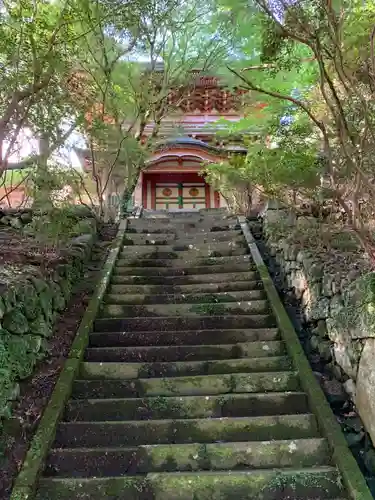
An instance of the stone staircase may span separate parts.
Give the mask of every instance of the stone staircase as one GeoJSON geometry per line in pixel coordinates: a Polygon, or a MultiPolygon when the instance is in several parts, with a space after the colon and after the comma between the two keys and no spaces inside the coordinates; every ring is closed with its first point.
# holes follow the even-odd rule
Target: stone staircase
{"type": "Polygon", "coordinates": [[[47,462],[37,495],[38,500],[92,499],[131,500],[211,500],[342,499],[345,495],[326,440],[320,434],[315,417],[309,409],[306,394],[300,390],[299,379],[287,354],[245,240],[235,219],[219,213],[202,213],[163,218],[130,220],[128,231],[86,353],[47,462]]]}

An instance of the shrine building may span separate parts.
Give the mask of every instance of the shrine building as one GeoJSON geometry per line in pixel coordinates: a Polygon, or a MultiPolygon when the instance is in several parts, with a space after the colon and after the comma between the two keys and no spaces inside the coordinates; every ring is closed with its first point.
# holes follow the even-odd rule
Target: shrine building
{"type": "MultiPolygon", "coordinates": [[[[175,100],[180,100],[177,110],[162,121],[159,137],[159,143],[154,150],[140,176],[134,195],[133,205],[153,210],[190,210],[206,208],[219,208],[225,205],[225,201],[218,191],[208,184],[202,174],[203,165],[210,162],[218,163],[231,153],[244,150],[240,143],[228,143],[218,140],[217,133],[220,127],[217,122],[221,118],[232,121],[238,121],[242,116],[239,110],[243,107],[243,92],[239,91],[230,93],[222,86],[217,77],[202,76],[197,72],[193,85],[188,89],[183,99],[172,93],[169,97],[172,110],[177,108],[173,106],[175,100]]],[[[152,133],[153,123],[145,128],[145,137],[152,133]]]]}
{"type": "MultiPolygon", "coordinates": [[[[158,140],[141,173],[133,195],[132,205],[151,210],[167,210],[171,211],[188,210],[198,210],[204,208],[218,208],[226,206],[225,200],[215,188],[207,183],[202,171],[205,164],[219,162],[236,152],[246,152],[240,138],[222,139],[218,133],[225,125],[218,123],[219,118],[234,122],[243,117],[242,111],[245,107],[245,100],[248,95],[246,91],[240,89],[229,91],[217,77],[203,76],[198,71],[193,73],[192,85],[184,87],[182,99],[181,90],[168,96],[170,107],[173,111],[161,121],[158,140]]],[[[151,121],[146,127],[141,140],[145,142],[152,133],[154,125],[151,121]]]]}

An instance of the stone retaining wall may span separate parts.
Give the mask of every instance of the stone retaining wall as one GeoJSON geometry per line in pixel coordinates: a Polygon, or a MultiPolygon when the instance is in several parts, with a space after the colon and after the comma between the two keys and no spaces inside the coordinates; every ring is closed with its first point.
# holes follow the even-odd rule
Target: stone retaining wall
{"type": "Polygon", "coordinates": [[[90,258],[93,245],[96,239],[97,226],[94,218],[78,221],[79,227],[84,227],[84,233],[72,239],[63,253],[63,257],[54,269],[42,273],[40,266],[10,265],[0,266],[0,430],[2,420],[10,415],[12,403],[17,398],[19,391],[19,381],[31,375],[38,360],[45,356],[48,337],[51,335],[55,318],[64,308],[71,295],[72,289],[81,274],[85,262],[90,258]]]}
{"type": "Polygon", "coordinates": [[[287,211],[279,210],[266,210],[263,215],[263,232],[267,248],[278,264],[282,273],[283,282],[300,302],[302,319],[312,332],[310,339],[311,347],[323,358],[332,374],[343,383],[344,387],[357,407],[359,413],[374,443],[375,437],[375,273],[372,273],[369,264],[352,235],[343,231],[332,234],[328,232],[328,228],[318,227],[316,219],[304,217],[293,219],[287,211]]]}

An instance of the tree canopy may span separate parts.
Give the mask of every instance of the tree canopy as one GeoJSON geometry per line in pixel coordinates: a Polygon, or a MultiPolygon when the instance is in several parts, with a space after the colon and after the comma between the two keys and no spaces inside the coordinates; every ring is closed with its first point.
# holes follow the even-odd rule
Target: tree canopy
{"type": "MultiPolygon", "coordinates": [[[[374,117],[375,60],[374,45],[375,5],[371,2],[353,1],[290,0],[211,0],[207,3],[191,0],[22,0],[18,2],[4,1],[0,14],[0,65],[3,75],[0,85],[0,173],[9,168],[23,142],[26,130],[39,141],[39,147],[12,165],[38,174],[42,190],[47,166],[54,153],[75,130],[83,134],[90,150],[97,195],[103,201],[116,184],[125,203],[129,198],[141,168],[159,133],[161,120],[172,111],[169,93],[181,89],[181,100],[192,69],[213,72],[221,76],[229,87],[239,87],[249,91],[242,120],[227,125],[227,134],[241,134],[247,147],[247,155],[207,168],[208,175],[217,182],[254,184],[266,194],[286,198],[291,193],[312,200],[329,200],[340,205],[346,214],[349,225],[370,253],[375,256],[368,222],[375,209],[373,192],[375,188],[372,161],[375,140],[374,117]],[[148,124],[153,124],[153,132],[146,143],[139,141],[148,124]]],[[[83,183],[79,176],[77,186],[83,183]]]]}

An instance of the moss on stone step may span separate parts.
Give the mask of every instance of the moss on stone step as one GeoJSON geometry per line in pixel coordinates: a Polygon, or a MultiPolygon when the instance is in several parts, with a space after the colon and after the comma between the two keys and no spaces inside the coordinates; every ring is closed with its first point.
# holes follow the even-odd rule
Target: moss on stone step
{"type": "Polygon", "coordinates": [[[150,295],[181,294],[188,294],[211,293],[241,291],[261,290],[262,289],[260,281],[255,280],[250,281],[246,281],[223,283],[208,283],[180,285],[164,285],[162,288],[157,285],[145,285],[113,284],[110,286],[108,292],[116,294],[146,294],[150,295]]]}
{"type": "Polygon", "coordinates": [[[252,329],[233,329],[225,330],[219,329],[196,331],[146,332],[122,332],[90,333],[90,347],[116,347],[158,345],[198,345],[199,343],[212,345],[242,342],[261,341],[271,341],[280,340],[280,336],[277,329],[269,328],[256,328],[252,329]]]}
{"type": "Polygon", "coordinates": [[[76,500],[102,500],[107,498],[113,500],[149,500],[152,496],[152,492],[144,477],[138,477],[125,476],[121,477],[117,477],[81,479],[51,479],[41,478],[39,489],[36,496],[36,500],[72,500],[73,497],[76,500]]]}
{"type": "Polygon", "coordinates": [[[153,472],[183,472],[207,470],[229,471],[238,469],[252,468],[308,467],[326,465],[329,461],[329,451],[325,439],[302,439],[281,441],[221,443],[203,444],[198,443],[190,444],[150,445],[135,447],[92,449],[55,449],[49,454],[45,475],[59,477],[92,477],[118,476],[122,475],[124,470],[131,474],[141,474],[153,472]]]}
{"type": "Polygon", "coordinates": [[[125,276],[117,274],[113,276],[111,282],[112,284],[145,285],[176,285],[195,284],[218,283],[229,283],[241,281],[257,281],[258,277],[257,273],[253,271],[247,271],[249,272],[234,273],[204,274],[181,276],[125,276]]]}
{"type": "Polygon", "coordinates": [[[147,331],[165,331],[188,330],[222,329],[261,328],[267,328],[276,326],[274,317],[270,315],[254,315],[248,315],[234,316],[230,315],[222,316],[195,316],[185,317],[181,316],[173,317],[154,317],[144,318],[140,317],[130,318],[118,318],[114,319],[106,318],[99,318],[95,320],[94,331],[99,332],[134,331],[132,332],[147,331]]]}
{"type": "Polygon", "coordinates": [[[176,247],[169,245],[162,245],[156,246],[152,245],[136,246],[128,246],[120,253],[120,258],[137,258],[173,259],[177,259],[177,258],[185,260],[200,258],[234,256],[241,256],[246,255],[250,252],[243,246],[233,246],[225,245],[221,244],[207,244],[200,246],[200,248],[189,249],[187,244],[181,247],[176,247]]]}
{"type": "Polygon", "coordinates": [[[127,257],[118,259],[117,264],[120,267],[132,266],[139,267],[149,267],[160,268],[167,267],[172,269],[176,268],[185,267],[190,268],[196,266],[229,265],[227,264],[241,264],[246,262],[250,266],[254,265],[249,254],[237,256],[211,257],[195,257],[192,255],[187,259],[177,258],[169,259],[145,258],[141,257],[137,258],[131,257],[127,257]]]}
{"type": "Polygon", "coordinates": [[[137,383],[144,395],[163,395],[165,396],[177,394],[182,395],[205,394],[224,394],[230,392],[248,392],[246,393],[272,391],[276,392],[297,390],[299,387],[298,378],[294,372],[277,372],[273,373],[263,373],[216,375],[211,375],[184,377],[170,378],[140,379],[137,383]]]}
{"type": "Polygon", "coordinates": [[[233,344],[184,346],[186,345],[172,346],[153,346],[94,348],[88,348],[85,353],[85,360],[99,362],[117,362],[121,361],[134,362],[171,361],[184,361],[215,360],[235,358],[271,356],[276,356],[285,354],[285,343],[278,341],[273,341],[269,342],[244,342],[233,344]]]}
{"type": "Polygon", "coordinates": [[[152,227],[150,231],[138,233],[132,232],[126,234],[126,238],[132,241],[137,245],[152,244],[160,245],[166,242],[172,244],[177,238],[179,242],[192,242],[190,243],[199,242],[218,242],[239,240],[243,240],[242,231],[237,229],[220,231],[221,232],[214,232],[198,231],[191,233],[172,231],[174,232],[154,232],[152,227]]]}
{"type": "Polygon", "coordinates": [[[239,500],[255,500],[275,500],[291,498],[298,500],[309,498],[329,499],[342,493],[342,489],[338,472],[333,468],[321,468],[312,469],[301,469],[285,471],[239,471],[228,474],[211,472],[192,473],[152,474],[148,475],[147,480],[152,486],[155,500],[175,500],[177,491],[179,500],[239,500]]]}
{"type": "Polygon", "coordinates": [[[248,261],[241,263],[233,263],[213,265],[188,265],[170,268],[171,267],[166,267],[162,268],[158,267],[153,267],[139,266],[138,263],[132,267],[128,266],[122,266],[118,262],[114,271],[114,275],[120,275],[124,276],[128,275],[133,276],[181,276],[223,273],[236,273],[247,272],[253,270],[254,272],[254,266],[251,266],[248,261]]]}
{"type": "MultiPolygon", "coordinates": [[[[260,399],[270,397],[274,394],[280,395],[280,391],[286,390],[291,391],[299,391],[299,384],[296,375],[292,372],[276,372],[272,373],[252,373],[246,374],[234,373],[226,375],[209,375],[189,377],[167,378],[160,379],[156,378],[131,380],[121,380],[111,379],[98,382],[94,380],[76,380],[76,390],[79,396],[74,393],[74,397],[85,398],[113,398],[153,396],[194,395],[211,395],[235,393],[258,393],[260,399]],[[260,392],[269,390],[266,395],[260,392]]],[[[288,392],[287,396],[295,393],[288,392]]]]}
{"type": "Polygon", "coordinates": [[[85,362],[81,364],[80,373],[81,379],[103,380],[124,379],[131,379],[151,377],[216,374],[246,372],[250,373],[258,371],[278,371],[291,369],[291,362],[287,356],[275,356],[273,357],[250,358],[217,360],[207,361],[161,362],[147,363],[143,364],[137,363],[117,363],[85,362]]]}
{"type": "Polygon", "coordinates": [[[184,303],[172,304],[131,305],[109,304],[103,304],[101,311],[101,317],[125,317],[176,316],[213,315],[238,314],[261,314],[270,312],[268,301],[264,300],[250,300],[241,302],[228,302],[212,303],[212,302],[193,304],[184,303]]]}
{"type": "Polygon", "coordinates": [[[328,499],[341,494],[342,490],[339,475],[335,469],[327,467],[312,469],[299,469],[286,471],[270,470],[226,472],[155,473],[142,477],[130,476],[106,478],[74,479],[42,479],[36,500],[67,500],[72,498],[81,499],[101,500],[106,497],[115,500],[148,500],[152,498],[156,500],[239,500],[253,499],[262,500],[276,500],[290,498],[297,500],[308,498],[328,499]]]}
{"type": "Polygon", "coordinates": [[[206,418],[243,417],[273,415],[277,414],[282,415],[293,413],[299,414],[307,411],[308,407],[305,393],[295,392],[285,393],[275,392],[267,394],[231,394],[211,395],[179,396],[130,397],[126,398],[129,394],[123,394],[121,399],[110,399],[109,394],[102,399],[70,400],[65,413],[65,421],[98,421],[135,420],[171,418],[206,418]]]}
{"type": "Polygon", "coordinates": [[[311,438],[319,436],[315,416],[308,414],[300,414],[296,415],[286,415],[236,418],[231,417],[225,418],[161,420],[151,420],[104,422],[63,422],[59,424],[54,447],[91,447],[102,446],[106,447],[117,446],[134,446],[154,444],[185,443],[191,443],[198,442],[202,443],[244,441],[258,441],[288,439],[311,438]]]}
{"type": "Polygon", "coordinates": [[[166,294],[162,295],[158,294],[151,295],[141,294],[108,294],[105,298],[104,302],[107,304],[116,305],[139,305],[162,304],[177,304],[181,303],[196,304],[215,304],[225,302],[246,302],[250,301],[261,300],[265,298],[265,293],[261,290],[249,290],[251,291],[227,292],[220,293],[180,294],[166,294]]]}

